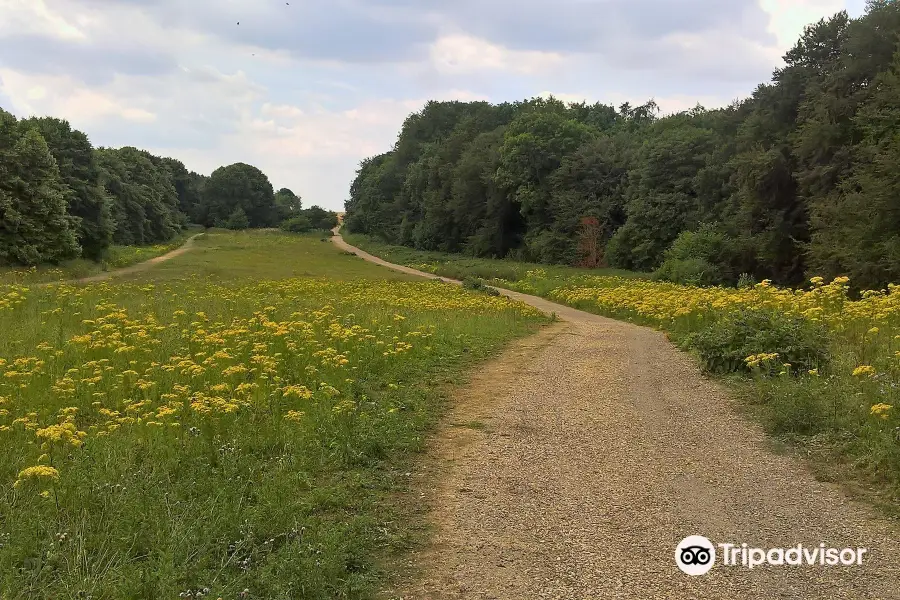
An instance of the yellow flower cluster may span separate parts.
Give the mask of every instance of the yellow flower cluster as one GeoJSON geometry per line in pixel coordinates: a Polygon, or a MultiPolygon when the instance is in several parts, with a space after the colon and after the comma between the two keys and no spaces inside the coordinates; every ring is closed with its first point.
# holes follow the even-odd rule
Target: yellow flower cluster
{"type": "Polygon", "coordinates": [[[769,364],[778,359],[778,353],[762,353],[760,354],[748,356],[744,359],[748,368],[752,369],[760,367],[762,365],[769,366],[769,364]]]}
{"type": "Polygon", "coordinates": [[[27,296],[28,288],[19,286],[11,286],[6,290],[0,289],[0,312],[7,310],[12,310],[18,307],[26,300],[27,296]]]}
{"type": "Polygon", "coordinates": [[[625,313],[663,326],[682,318],[706,318],[711,314],[731,311],[743,307],[771,309],[802,316],[814,321],[825,321],[831,328],[840,329],[862,324],[870,335],[878,334],[878,325],[900,318],[900,288],[893,285],[882,291],[870,291],[863,294],[861,299],[854,301],[848,297],[849,281],[846,277],[837,278],[827,284],[819,277],[812,278],[809,290],[778,288],[766,281],[749,288],[700,287],[630,278],[601,276],[580,278],[551,292],[551,297],[569,304],[587,303],[614,313],[625,313]]]}
{"type": "Polygon", "coordinates": [[[876,371],[873,366],[867,365],[861,365],[854,369],[852,375],[855,377],[873,377],[876,375],[876,371]]]}
{"type": "Polygon", "coordinates": [[[889,414],[893,406],[885,403],[879,403],[872,406],[870,410],[871,414],[875,416],[885,420],[889,418],[889,414]]]}
{"type": "Polygon", "coordinates": [[[17,488],[30,480],[59,480],[59,474],[58,470],[50,466],[44,465],[37,465],[26,468],[19,472],[13,487],[17,488]]]}
{"type": "MultiPolygon", "coordinates": [[[[29,300],[20,289],[9,310],[37,312],[37,305],[56,307],[41,313],[40,326],[21,343],[33,349],[25,354],[0,354],[0,443],[21,448],[23,464],[35,464],[38,452],[47,454],[53,466],[28,467],[18,479],[65,476],[67,461],[77,460],[86,447],[122,436],[167,440],[189,431],[225,427],[240,420],[255,424],[265,419],[301,423],[319,404],[338,418],[355,414],[357,405],[350,388],[368,372],[403,372],[401,364],[412,353],[430,353],[436,322],[473,314],[535,317],[537,310],[509,299],[469,293],[456,286],[427,282],[349,281],[294,279],[226,286],[210,282],[185,280],[159,286],[104,283],[80,287],[61,285],[42,289],[29,300]]],[[[0,343],[0,353],[17,346],[0,343]]]]}
{"type": "MultiPolygon", "coordinates": [[[[548,297],[563,303],[608,315],[649,324],[660,328],[694,331],[705,324],[741,309],[764,309],[821,323],[848,345],[869,350],[857,353],[860,359],[871,358],[873,354],[881,356],[882,362],[857,366],[852,374],[859,378],[870,377],[885,369],[900,373],[900,286],[892,284],[885,289],[865,291],[856,299],[850,298],[848,277],[839,277],[827,284],[822,277],[812,277],[808,289],[779,288],[766,281],[748,288],[700,287],[616,276],[585,276],[566,279],[546,280],[547,274],[538,270],[528,272],[527,277],[510,285],[520,291],[530,292],[551,288],[548,297]],[[881,363],[890,361],[891,365],[886,367],[881,363]]],[[[770,360],[761,355],[746,359],[748,367],[755,368],[770,360]]]]}

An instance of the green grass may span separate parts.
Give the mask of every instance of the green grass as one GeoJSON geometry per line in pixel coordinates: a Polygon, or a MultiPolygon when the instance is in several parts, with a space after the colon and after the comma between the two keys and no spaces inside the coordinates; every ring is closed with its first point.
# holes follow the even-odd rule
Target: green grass
{"type": "Polygon", "coordinates": [[[465,280],[480,278],[493,285],[543,297],[590,312],[661,329],[683,348],[695,354],[705,369],[726,379],[736,395],[774,438],[810,458],[810,465],[824,479],[841,482],[855,495],[861,496],[900,517],[900,290],[866,295],[856,302],[848,297],[846,284],[830,284],[803,293],[760,286],[751,289],[697,288],[647,280],[636,274],[531,265],[422,252],[380,244],[362,236],[345,236],[349,242],[388,260],[465,280]],[[750,371],[745,361],[747,355],[778,352],[779,356],[750,371]],[[871,373],[853,374],[861,366],[871,368],[871,373]]]}
{"type": "Polygon", "coordinates": [[[401,246],[396,246],[383,243],[369,236],[343,233],[343,238],[350,244],[394,263],[412,267],[442,276],[462,280],[469,276],[487,280],[498,279],[514,282],[526,277],[529,271],[542,271],[550,278],[567,278],[590,275],[606,275],[628,277],[642,277],[639,273],[614,269],[592,269],[505,260],[474,258],[459,254],[423,251],[401,246]]]}
{"type": "Polygon", "coordinates": [[[318,237],[266,232],[211,232],[188,253],[128,278],[89,285],[63,284],[32,289],[0,285],[0,451],[0,594],[4,600],[32,598],[173,599],[208,588],[207,598],[374,598],[416,539],[420,513],[407,476],[442,410],[447,385],[461,381],[472,364],[495,354],[507,341],[534,331],[547,319],[525,306],[439,282],[414,280],[345,255],[318,237]]]}
{"type": "Polygon", "coordinates": [[[25,285],[78,279],[98,274],[107,271],[127,267],[167,253],[183,245],[189,237],[201,231],[201,228],[193,228],[184,231],[167,243],[150,246],[111,246],[101,261],[93,261],[81,258],[66,261],[58,265],[41,265],[29,268],[0,266],[0,284],[21,284],[25,285]]]}
{"type": "Polygon", "coordinates": [[[416,281],[421,279],[370,264],[358,257],[347,255],[336,249],[330,241],[319,233],[295,234],[272,230],[252,230],[237,232],[225,230],[210,230],[210,234],[196,239],[192,250],[174,261],[155,265],[152,276],[155,281],[182,278],[186,272],[196,276],[206,276],[231,279],[272,279],[296,277],[327,277],[338,280],[377,279],[416,281]]]}

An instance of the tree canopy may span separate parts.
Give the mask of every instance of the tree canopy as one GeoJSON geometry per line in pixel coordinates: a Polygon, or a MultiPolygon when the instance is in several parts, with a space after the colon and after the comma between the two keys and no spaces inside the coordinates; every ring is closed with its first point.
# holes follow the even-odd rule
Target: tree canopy
{"type": "Polygon", "coordinates": [[[205,183],[203,194],[203,202],[205,206],[205,226],[224,226],[236,209],[241,209],[245,214],[251,228],[270,227],[278,223],[278,211],[276,207],[274,190],[267,176],[257,168],[245,163],[236,163],[216,169],[205,183]]]}
{"type": "MultiPolygon", "coordinates": [[[[169,241],[191,223],[234,228],[270,227],[302,214],[300,197],[284,187],[276,195],[266,175],[251,165],[240,163],[217,169],[210,177],[188,170],[179,159],[158,156],[135,147],[94,148],[86,134],[72,128],[67,121],[51,117],[35,117],[19,120],[0,108],[0,265],[32,265],[82,256],[95,260],[103,258],[110,245],[146,245],[169,241]]],[[[315,207],[310,226],[320,228],[330,223],[335,214],[315,207]]]]}
{"type": "Polygon", "coordinates": [[[76,237],[78,221],[67,214],[67,190],[63,183],[57,163],[43,138],[36,130],[28,129],[22,134],[15,131],[16,124],[13,116],[0,110],[0,163],[0,259],[6,262],[31,265],[43,262],[57,263],[61,260],[77,256],[80,251],[76,237]]]}
{"type": "Polygon", "coordinates": [[[654,101],[641,105],[567,104],[551,98],[493,105],[482,102],[432,102],[406,119],[392,151],[362,161],[350,190],[345,219],[348,230],[376,235],[387,241],[427,249],[556,263],[604,265],[653,272],[662,277],[708,283],[736,283],[741,275],[795,285],[811,275],[848,275],[857,286],[877,287],[900,279],[900,4],[886,0],[869,0],[865,16],[853,20],[843,11],[808,26],[770,82],[761,84],[749,98],[717,110],[696,108],[662,118],[654,101]]]}

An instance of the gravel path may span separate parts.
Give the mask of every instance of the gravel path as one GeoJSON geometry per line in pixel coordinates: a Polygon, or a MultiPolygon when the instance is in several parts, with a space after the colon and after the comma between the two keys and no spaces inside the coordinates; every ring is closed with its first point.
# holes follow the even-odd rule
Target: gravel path
{"type": "Polygon", "coordinates": [[[164,262],[181,255],[187,252],[193,248],[195,238],[205,234],[199,233],[188,238],[183,245],[167,253],[133,265],[119,269],[105,272],[75,280],[75,283],[90,283],[102,281],[119,276],[132,274],[148,270],[157,264],[164,262]]]}
{"type": "MultiPolygon", "coordinates": [[[[719,385],[702,377],[692,359],[674,348],[661,333],[509,291],[508,295],[558,315],[563,321],[517,344],[478,371],[469,385],[460,391],[435,440],[425,469],[418,476],[434,530],[433,545],[417,556],[413,566],[422,576],[402,589],[387,592],[393,598],[416,599],[759,598],[900,598],[900,529],[865,505],[851,501],[836,486],[817,481],[799,459],[775,453],[761,428],[738,415],[734,402],[719,385]],[[863,566],[763,566],[752,569],[717,564],[707,575],[691,577],[680,572],[674,562],[675,547],[682,538],[696,533],[712,540],[765,548],[797,546],[867,547],[863,566]]],[[[388,264],[347,245],[337,236],[334,243],[381,264],[388,264]]]]}

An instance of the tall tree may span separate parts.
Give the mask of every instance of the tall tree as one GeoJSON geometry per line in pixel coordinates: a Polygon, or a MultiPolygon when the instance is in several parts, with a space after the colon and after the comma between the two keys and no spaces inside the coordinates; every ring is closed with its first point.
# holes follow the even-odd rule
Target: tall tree
{"type": "Polygon", "coordinates": [[[235,210],[240,207],[246,215],[251,228],[271,227],[277,224],[277,214],[274,190],[267,176],[257,168],[244,163],[237,163],[216,169],[205,184],[203,195],[206,212],[206,226],[223,226],[235,210]]]}
{"type": "Polygon", "coordinates": [[[7,166],[0,167],[0,261],[13,264],[33,265],[45,262],[55,263],[78,255],[80,251],[75,234],[76,222],[67,214],[66,197],[67,189],[61,178],[56,162],[43,138],[35,129],[28,129],[21,136],[14,133],[15,118],[0,109],[0,152],[7,166]]]}
{"type": "Polygon", "coordinates": [[[111,243],[114,226],[111,210],[111,202],[99,182],[99,170],[96,164],[92,146],[88,138],[83,132],[72,129],[68,121],[50,117],[23,119],[19,125],[24,129],[36,129],[46,142],[57,163],[62,180],[66,187],[64,191],[66,197],[69,214],[76,218],[78,225],[78,241],[86,258],[96,259],[100,258],[111,243]]]}
{"type": "Polygon", "coordinates": [[[131,147],[117,149],[100,148],[96,151],[97,161],[101,171],[101,181],[109,194],[114,198],[113,217],[116,223],[114,238],[116,243],[126,245],[139,244],[149,244],[172,239],[178,233],[183,217],[178,209],[179,201],[169,170],[160,163],[155,163],[151,154],[131,147]]]}
{"type": "Polygon", "coordinates": [[[288,188],[281,188],[275,194],[275,203],[277,215],[277,221],[280,222],[298,215],[302,208],[301,198],[288,188]]]}
{"type": "Polygon", "coordinates": [[[896,56],[900,34],[900,3],[892,0],[869,0],[865,16],[853,20],[843,11],[808,26],[770,81],[759,86],[750,98],[718,110],[694,109],[660,118],[656,104],[610,106],[565,103],[550,97],[492,106],[485,103],[432,102],[406,120],[392,151],[362,163],[346,205],[347,228],[420,248],[556,262],[601,264],[601,254],[614,266],[644,270],[665,266],[656,275],[702,282],[736,282],[743,273],[795,285],[811,275],[850,274],[859,285],[882,286],[898,276],[897,229],[897,115],[900,110],[896,56]]]}

